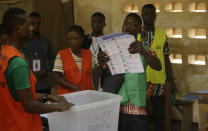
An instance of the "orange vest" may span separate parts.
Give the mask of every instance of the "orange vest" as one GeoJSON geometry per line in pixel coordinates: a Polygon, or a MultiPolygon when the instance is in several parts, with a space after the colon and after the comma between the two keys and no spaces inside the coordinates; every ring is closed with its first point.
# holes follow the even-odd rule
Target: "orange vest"
{"type": "MultiPolygon", "coordinates": [[[[1,50],[2,57],[1,55],[0,58],[0,125],[0,131],[42,131],[42,127],[41,122],[40,115],[38,114],[27,113],[24,109],[24,108],[21,102],[17,101],[14,100],[8,88],[4,74],[4,73],[8,66],[9,60],[16,56],[23,58],[24,58],[19,51],[15,48],[11,46],[5,45],[1,50]]],[[[30,71],[30,83],[31,87],[30,88],[34,99],[36,99],[35,93],[35,89],[36,79],[31,70],[30,71]]]]}
{"type": "MultiPolygon", "coordinates": [[[[82,59],[81,68],[81,72],[79,71],[76,63],[69,48],[62,50],[59,53],[60,56],[63,64],[64,74],[67,81],[72,84],[79,86],[81,90],[91,90],[93,89],[92,72],[92,57],[91,52],[90,50],[82,49],[82,59]]],[[[59,95],[68,93],[75,92],[75,90],[66,88],[67,87],[63,87],[60,85],[58,85],[57,91],[57,95],[59,95]]]]}

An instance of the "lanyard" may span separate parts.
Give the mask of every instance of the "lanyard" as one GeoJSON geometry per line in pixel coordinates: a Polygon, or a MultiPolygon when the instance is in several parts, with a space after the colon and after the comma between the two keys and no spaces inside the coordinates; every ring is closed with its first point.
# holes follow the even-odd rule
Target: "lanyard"
{"type": "Polygon", "coordinates": [[[34,46],[35,57],[36,55],[37,57],[38,51],[38,40],[32,40],[32,42],[34,46]]]}
{"type": "Polygon", "coordinates": [[[98,51],[99,53],[99,45],[97,45],[97,48],[95,47],[96,45],[94,44],[99,44],[96,42],[98,41],[93,40],[93,37],[92,40],[92,46],[91,44],[93,52],[93,55],[96,59],[97,55],[98,51]]]}
{"type": "Polygon", "coordinates": [[[97,46],[96,50],[92,42],[93,55],[96,55],[99,49],[99,46],[97,46]]]}

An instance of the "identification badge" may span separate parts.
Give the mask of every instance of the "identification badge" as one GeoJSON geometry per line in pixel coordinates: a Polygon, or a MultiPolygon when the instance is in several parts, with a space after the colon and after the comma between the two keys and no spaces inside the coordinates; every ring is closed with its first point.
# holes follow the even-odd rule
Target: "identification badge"
{"type": "Polygon", "coordinates": [[[33,72],[37,72],[40,71],[40,60],[33,60],[33,72]]]}

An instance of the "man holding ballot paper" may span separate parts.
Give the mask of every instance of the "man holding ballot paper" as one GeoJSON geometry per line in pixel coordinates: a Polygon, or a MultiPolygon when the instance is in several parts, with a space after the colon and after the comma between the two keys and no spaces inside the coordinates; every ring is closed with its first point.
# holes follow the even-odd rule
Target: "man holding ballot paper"
{"type": "MultiPolygon", "coordinates": [[[[98,53],[98,61],[100,67],[106,70],[110,70],[112,76],[107,76],[112,78],[118,74],[123,74],[123,80],[119,80],[121,86],[118,90],[118,93],[124,98],[121,102],[119,124],[119,131],[124,131],[128,130],[135,131],[141,130],[142,131],[147,131],[147,118],[145,109],[146,103],[146,83],[147,83],[145,70],[147,65],[156,70],[161,70],[161,64],[159,60],[149,47],[143,44],[143,40],[139,36],[141,36],[142,30],[141,25],[142,27],[142,20],[137,14],[131,13],[126,16],[123,24],[122,33],[113,34],[106,36],[98,37],[97,39],[100,46],[103,52],[98,53]],[[138,68],[134,67],[138,64],[138,68]],[[137,36],[139,41],[136,41],[137,36]]],[[[109,86],[112,83],[108,83],[109,86]]],[[[105,86],[105,80],[104,83],[105,86]]]]}

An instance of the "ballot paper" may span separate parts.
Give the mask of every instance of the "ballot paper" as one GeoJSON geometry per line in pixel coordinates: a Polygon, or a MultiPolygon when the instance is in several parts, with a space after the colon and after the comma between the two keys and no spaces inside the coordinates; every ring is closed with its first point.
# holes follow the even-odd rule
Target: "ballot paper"
{"type": "Polygon", "coordinates": [[[140,55],[139,53],[135,54],[130,54],[128,50],[129,47],[131,43],[135,41],[135,37],[131,35],[123,33],[112,33],[114,34],[104,35],[106,36],[97,37],[97,39],[98,43],[102,50],[104,52],[110,57],[110,61],[107,63],[112,75],[126,73],[143,73],[144,71],[144,70],[140,55]]]}

